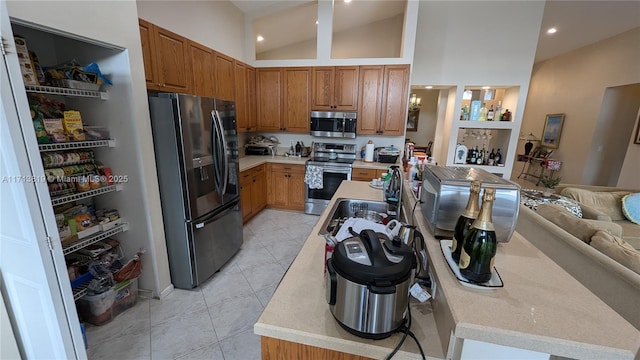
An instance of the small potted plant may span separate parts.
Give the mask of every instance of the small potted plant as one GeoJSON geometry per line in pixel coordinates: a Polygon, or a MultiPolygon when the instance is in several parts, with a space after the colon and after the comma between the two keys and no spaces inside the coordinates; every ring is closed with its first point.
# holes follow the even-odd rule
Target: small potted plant
{"type": "Polygon", "coordinates": [[[552,178],[551,177],[544,175],[543,174],[539,181],[542,185],[544,185],[545,189],[542,194],[546,197],[550,197],[553,192],[553,190],[560,182],[562,177],[552,178]]]}

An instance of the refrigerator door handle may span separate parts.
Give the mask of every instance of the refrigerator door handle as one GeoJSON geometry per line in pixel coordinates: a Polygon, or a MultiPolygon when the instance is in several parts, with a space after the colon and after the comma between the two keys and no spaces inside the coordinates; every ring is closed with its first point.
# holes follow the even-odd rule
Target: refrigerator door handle
{"type": "Polygon", "coordinates": [[[215,114],[217,119],[217,123],[219,127],[219,132],[222,142],[223,147],[222,156],[224,168],[223,183],[222,191],[221,196],[225,194],[227,189],[229,173],[229,167],[228,160],[226,156],[227,144],[226,139],[224,135],[224,130],[220,116],[218,110],[215,110],[215,114]]]}
{"type": "Polygon", "coordinates": [[[220,169],[221,160],[220,162],[220,149],[218,148],[219,140],[219,131],[215,112],[212,109],[211,114],[211,148],[212,156],[215,160],[214,161],[214,178],[218,192],[222,195],[221,190],[221,185],[219,180],[222,176],[222,172],[220,169]],[[216,152],[218,157],[216,160],[216,152]]]}

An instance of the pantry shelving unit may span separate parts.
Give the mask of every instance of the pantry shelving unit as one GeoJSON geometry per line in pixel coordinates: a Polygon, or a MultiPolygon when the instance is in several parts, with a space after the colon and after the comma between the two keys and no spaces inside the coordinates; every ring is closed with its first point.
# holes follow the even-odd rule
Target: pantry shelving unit
{"type": "MultiPolygon", "coordinates": [[[[108,93],[104,92],[80,89],[64,88],[49,86],[42,86],[26,85],[25,89],[27,93],[35,93],[47,95],[52,95],[75,98],[88,98],[104,100],[108,100],[108,93]]],[[[100,231],[87,237],[62,246],[64,256],[68,255],[116,235],[127,231],[129,227],[129,223],[123,223],[105,231],[100,231]]],[[[98,140],[77,141],[58,143],[40,144],[38,145],[40,153],[52,151],[68,151],[106,147],[112,148],[115,147],[115,140],[111,139],[98,140]]],[[[51,196],[51,205],[54,207],[69,203],[89,199],[101,195],[122,190],[124,184],[114,184],[86,191],[59,196],[51,196]]],[[[89,285],[92,279],[89,280],[72,289],[74,302],[86,295],[88,290],[89,285]]],[[[107,279],[99,279],[100,285],[106,285],[107,279]]],[[[69,177],[78,176],[82,176],[87,174],[74,174],[69,177]]]]}

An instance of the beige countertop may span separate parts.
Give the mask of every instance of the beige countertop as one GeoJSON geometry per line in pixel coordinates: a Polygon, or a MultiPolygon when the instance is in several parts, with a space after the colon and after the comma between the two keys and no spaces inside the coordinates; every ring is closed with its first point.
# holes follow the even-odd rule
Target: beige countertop
{"type": "MultiPolygon", "coordinates": [[[[299,157],[287,157],[279,155],[274,157],[270,156],[262,156],[250,155],[250,156],[239,157],[239,171],[241,172],[256,166],[267,163],[278,163],[297,164],[304,165],[309,158],[299,157]]],[[[385,169],[394,164],[386,164],[374,162],[370,163],[359,160],[356,160],[353,164],[353,168],[362,168],[385,169]]]]}
{"type": "MultiPolygon", "coordinates": [[[[503,289],[478,290],[461,285],[450,270],[442,254],[439,242],[429,232],[418,206],[415,212],[416,223],[425,236],[431,274],[437,285],[433,300],[427,304],[412,304],[412,328],[429,358],[444,359],[451,334],[459,339],[472,340],[573,358],[634,359],[640,348],[640,332],[520,235],[515,233],[510,242],[499,244],[495,265],[504,283],[503,289]]],[[[256,334],[374,358],[385,358],[399,340],[399,335],[376,341],[359,338],[343,330],[331,314],[325,299],[324,266],[324,239],[317,234],[327,215],[327,210],[320,217],[299,254],[285,275],[254,328],[256,334]]],[[[351,198],[373,200],[382,200],[382,192],[353,181],[343,182],[327,209],[331,208],[336,198],[351,198]]],[[[400,359],[420,358],[414,341],[407,340],[396,357],[400,359]]],[[[405,191],[405,208],[411,209],[416,199],[405,191]]]]}

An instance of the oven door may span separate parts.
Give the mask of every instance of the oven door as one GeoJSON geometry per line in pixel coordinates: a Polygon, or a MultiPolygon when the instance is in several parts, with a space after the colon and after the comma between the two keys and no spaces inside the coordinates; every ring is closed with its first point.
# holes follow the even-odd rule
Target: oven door
{"type": "Polygon", "coordinates": [[[319,215],[323,212],[343,180],[351,181],[351,168],[346,166],[333,165],[323,164],[323,177],[323,189],[310,189],[306,183],[305,186],[305,213],[319,215]]]}

